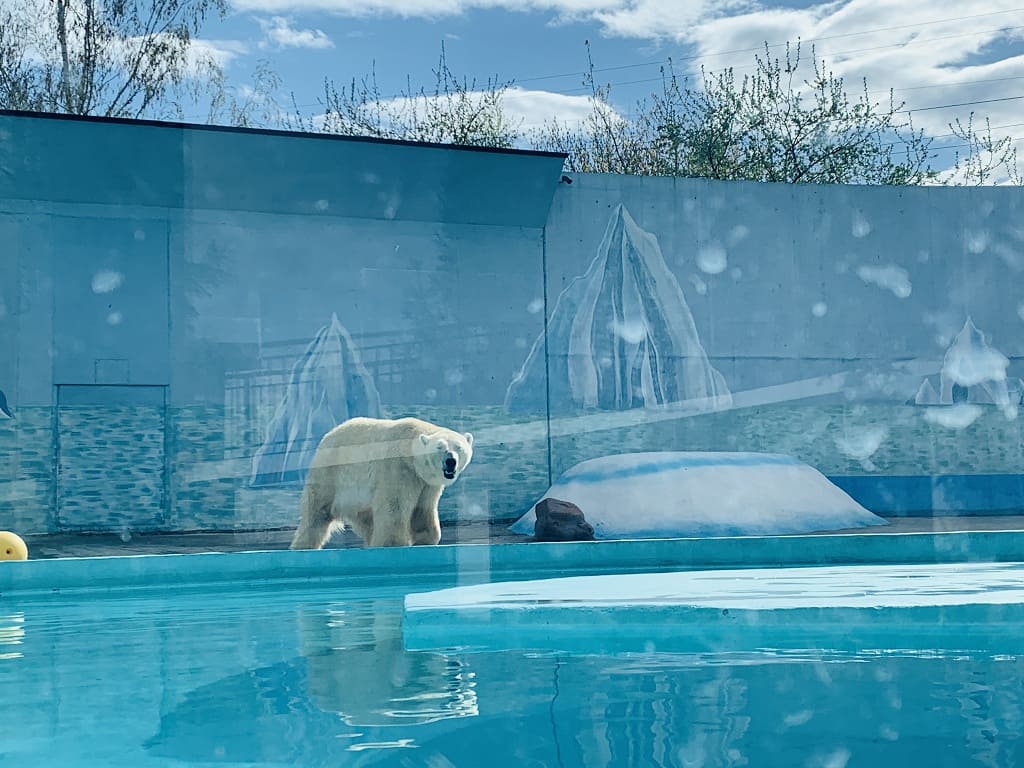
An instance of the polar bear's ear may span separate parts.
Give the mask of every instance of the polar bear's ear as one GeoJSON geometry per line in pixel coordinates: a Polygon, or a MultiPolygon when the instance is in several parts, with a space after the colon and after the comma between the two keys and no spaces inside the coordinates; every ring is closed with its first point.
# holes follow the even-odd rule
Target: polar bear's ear
{"type": "Polygon", "coordinates": [[[466,431],[463,436],[471,448],[473,445],[473,441],[474,439],[472,433],[466,431]]]}
{"type": "Polygon", "coordinates": [[[429,444],[431,440],[430,436],[424,434],[420,434],[419,437],[421,444],[425,446],[429,444]]]}

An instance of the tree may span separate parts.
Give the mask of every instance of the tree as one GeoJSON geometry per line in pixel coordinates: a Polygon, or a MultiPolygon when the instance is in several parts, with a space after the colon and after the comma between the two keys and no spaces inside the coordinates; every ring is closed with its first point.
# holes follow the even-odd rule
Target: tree
{"type": "Polygon", "coordinates": [[[596,86],[591,62],[584,82],[591,88],[595,111],[580,129],[551,123],[533,139],[536,146],[568,152],[568,170],[790,182],[889,184],[921,184],[937,179],[929,164],[932,141],[914,127],[891,97],[885,102],[872,101],[863,82],[863,92],[853,99],[847,94],[842,77],[835,76],[813,55],[808,79],[800,81],[801,61],[799,45],[774,58],[766,45],[765,55],[756,55],[754,72],[738,80],[732,67],[715,74],[702,70],[702,86],[694,88],[674,73],[670,65],[662,70],[662,90],[638,104],[634,120],[618,119],[609,105],[609,88],[596,86]]]}
{"type": "Polygon", "coordinates": [[[1013,140],[1008,135],[997,140],[992,137],[990,121],[985,118],[985,129],[980,134],[974,127],[974,113],[970,113],[966,123],[958,119],[950,125],[951,135],[963,142],[958,149],[953,169],[943,179],[945,183],[956,185],[983,185],[1001,176],[1010,184],[1021,185],[1023,180],[1017,161],[1018,157],[1013,140]],[[967,150],[961,153],[961,149],[967,150]]]}
{"type": "Polygon", "coordinates": [[[210,13],[225,14],[228,0],[53,0],[38,6],[30,0],[21,0],[0,10],[0,104],[2,108],[127,118],[174,116],[190,74],[216,69],[216,62],[195,52],[192,43],[210,13]]]}
{"type": "Polygon", "coordinates": [[[360,80],[353,79],[348,87],[339,88],[330,80],[325,80],[325,93],[321,102],[325,110],[320,126],[312,126],[300,117],[295,120],[299,127],[314,127],[329,133],[476,146],[511,147],[520,137],[519,127],[507,116],[503,106],[503,97],[511,84],[492,79],[478,89],[476,81],[459,80],[448,66],[445,49],[442,43],[438,67],[434,70],[435,84],[431,94],[423,87],[416,93],[408,83],[406,89],[395,98],[383,96],[377,82],[375,70],[360,80]]]}

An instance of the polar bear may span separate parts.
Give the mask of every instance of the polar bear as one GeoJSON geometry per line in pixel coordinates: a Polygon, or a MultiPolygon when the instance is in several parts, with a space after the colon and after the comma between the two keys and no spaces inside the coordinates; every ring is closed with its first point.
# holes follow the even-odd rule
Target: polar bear
{"type": "Polygon", "coordinates": [[[437,544],[441,538],[438,505],[443,490],[455,482],[472,458],[473,437],[471,433],[461,433],[415,418],[387,419],[356,417],[341,423],[323,437],[313,457],[302,496],[300,522],[291,544],[290,549],[320,549],[335,531],[349,525],[369,547],[403,546],[418,544],[437,544]]]}

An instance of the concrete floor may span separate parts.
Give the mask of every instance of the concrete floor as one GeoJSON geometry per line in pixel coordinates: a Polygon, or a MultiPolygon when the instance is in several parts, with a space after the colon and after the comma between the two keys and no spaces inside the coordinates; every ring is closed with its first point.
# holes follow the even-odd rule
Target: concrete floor
{"type": "MultiPolygon", "coordinates": [[[[67,533],[24,537],[32,559],[139,555],[150,554],[175,554],[287,549],[293,532],[290,528],[250,532],[211,532],[138,534],[126,539],[114,534],[67,533]]],[[[865,535],[905,533],[972,531],[1024,531],[1024,515],[994,516],[889,518],[890,525],[826,532],[865,535]]],[[[532,542],[532,537],[516,535],[508,531],[508,523],[475,522],[443,526],[443,544],[532,542]]],[[[328,544],[328,548],[348,548],[361,546],[361,541],[350,531],[334,537],[328,544]]]]}

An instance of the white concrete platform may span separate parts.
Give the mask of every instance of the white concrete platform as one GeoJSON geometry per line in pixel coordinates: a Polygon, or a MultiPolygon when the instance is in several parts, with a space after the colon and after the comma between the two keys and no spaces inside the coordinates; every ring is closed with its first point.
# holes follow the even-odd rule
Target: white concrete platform
{"type": "Polygon", "coordinates": [[[923,565],[865,565],[689,571],[654,574],[599,575],[474,585],[406,596],[403,633],[409,649],[463,646],[478,650],[543,649],[571,652],[657,651],[696,652],[821,649],[848,652],[934,651],[938,650],[1003,653],[1024,652],[1024,563],[954,563],[923,565]]]}

